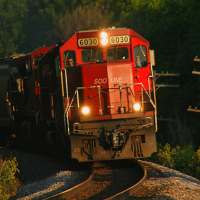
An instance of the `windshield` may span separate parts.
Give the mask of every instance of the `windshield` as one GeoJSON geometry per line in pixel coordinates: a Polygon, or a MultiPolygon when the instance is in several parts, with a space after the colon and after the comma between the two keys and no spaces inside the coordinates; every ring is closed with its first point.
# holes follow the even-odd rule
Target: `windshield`
{"type": "Polygon", "coordinates": [[[88,49],[83,49],[82,52],[82,61],[85,62],[102,62],[103,59],[102,54],[102,49],[98,48],[86,48],[88,49]]]}
{"type": "Polygon", "coordinates": [[[134,48],[134,58],[136,67],[139,68],[147,66],[147,50],[145,46],[140,45],[135,47],[134,48]]]}
{"type": "Polygon", "coordinates": [[[114,61],[127,60],[129,58],[129,54],[128,49],[127,47],[112,47],[108,49],[107,54],[107,60],[110,61],[114,61]]]}

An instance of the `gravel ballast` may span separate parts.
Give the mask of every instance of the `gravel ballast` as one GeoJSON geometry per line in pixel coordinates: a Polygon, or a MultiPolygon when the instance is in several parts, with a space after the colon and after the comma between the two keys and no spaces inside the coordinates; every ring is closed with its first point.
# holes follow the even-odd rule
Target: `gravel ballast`
{"type": "Polygon", "coordinates": [[[154,163],[143,161],[141,161],[144,166],[146,167],[147,171],[147,178],[137,187],[130,191],[128,195],[124,196],[123,195],[119,198],[116,199],[137,200],[200,200],[200,181],[197,179],[177,171],[154,163]]]}
{"type": "Polygon", "coordinates": [[[80,183],[88,178],[90,174],[90,167],[87,165],[73,165],[73,166],[69,163],[65,162],[65,163],[55,159],[46,156],[23,152],[18,150],[8,149],[4,148],[0,148],[0,155],[12,155],[16,158],[18,163],[18,167],[20,171],[19,176],[22,183],[21,186],[18,190],[16,196],[11,199],[18,199],[22,200],[29,199],[44,199],[50,195],[55,194],[64,190],[72,187],[80,183]]]}
{"type": "MultiPolygon", "coordinates": [[[[90,171],[78,169],[74,170],[67,167],[66,168],[66,164],[41,156],[17,151],[13,151],[14,157],[15,155],[19,163],[21,179],[23,184],[18,190],[16,197],[12,198],[13,199],[25,200],[30,199],[43,199],[47,197],[52,194],[59,192],[72,187],[88,178],[90,174],[90,171]]],[[[200,200],[200,180],[197,179],[177,171],[157,164],[145,161],[139,161],[144,165],[147,170],[147,176],[145,180],[127,194],[117,198],[117,199],[136,200],[200,200]]],[[[0,154],[4,154],[6,151],[10,153],[10,150],[0,149],[0,154]]]]}
{"type": "Polygon", "coordinates": [[[70,171],[61,171],[55,174],[55,175],[40,181],[34,182],[30,184],[25,185],[18,190],[17,195],[15,198],[16,199],[22,200],[29,199],[41,199],[49,197],[49,196],[70,188],[78,184],[86,179],[87,177],[85,173],[86,172],[76,171],[78,172],[70,171]]]}

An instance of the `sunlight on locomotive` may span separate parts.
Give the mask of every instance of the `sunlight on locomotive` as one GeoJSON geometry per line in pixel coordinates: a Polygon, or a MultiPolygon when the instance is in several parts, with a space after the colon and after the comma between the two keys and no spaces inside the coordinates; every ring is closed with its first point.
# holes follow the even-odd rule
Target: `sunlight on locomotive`
{"type": "Polygon", "coordinates": [[[91,112],[89,107],[87,106],[83,106],[81,109],[81,113],[86,116],[90,114],[90,112],[91,112]]]}
{"type": "Polygon", "coordinates": [[[142,108],[140,103],[134,103],[133,106],[134,111],[138,112],[141,111],[142,108]]]}
{"type": "Polygon", "coordinates": [[[108,43],[108,34],[105,32],[101,32],[100,35],[100,42],[102,46],[106,46],[108,43]]]}

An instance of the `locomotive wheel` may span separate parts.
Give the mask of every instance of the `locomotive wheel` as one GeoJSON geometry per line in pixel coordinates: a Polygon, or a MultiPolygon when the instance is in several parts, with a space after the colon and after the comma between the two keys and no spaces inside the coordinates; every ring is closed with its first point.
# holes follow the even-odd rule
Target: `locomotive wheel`
{"type": "Polygon", "coordinates": [[[23,133],[23,137],[24,137],[26,141],[30,141],[31,140],[32,130],[32,122],[30,121],[23,121],[21,125],[21,130],[23,133]]]}
{"type": "Polygon", "coordinates": [[[35,133],[35,124],[33,120],[29,119],[27,120],[17,120],[15,124],[16,136],[16,145],[17,147],[28,148],[28,149],[33,147],[35,144],[34,131],[35,133]]]}
{"type": "Polygon", "coordinates": [[[51,130],[47,130],[45,134],[45,139],[46,143],[50,146],[52,146],[56,145],[57,141],[56,143],[57,139],[56,136],[56,132],[51,130]]]}

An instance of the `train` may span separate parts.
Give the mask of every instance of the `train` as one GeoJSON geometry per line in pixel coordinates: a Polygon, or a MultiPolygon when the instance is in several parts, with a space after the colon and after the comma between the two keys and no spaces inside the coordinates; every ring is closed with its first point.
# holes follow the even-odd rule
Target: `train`
{"type": "Polygon", "coordinates": [[[0,70],[7,69],[9,72],[6,79],[2,96],[5,96],[3,101],[7,109],[7,115],[9,119],[10,131],[15,135],[14,139],[16,144],[23,146],[34,147],[37,149],[41,148],[46,151],[57,152],[66,159],[76,160],[81,162],[111,160],[130,159],[134,159],[148,157],[156,151],[157,111],[156,101],[155,80],[153,69],[155,64],[154,51],[150,49],[150,42],[143,37],[133,29],[112,27],[108,28],[93,30],[85,30],[76,32],[66,40],[58,44],[38,48],[29,53],[16,55],[12,56],[7,59],[0,62],[0,70]]]}

